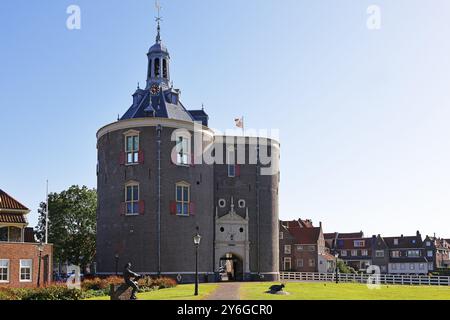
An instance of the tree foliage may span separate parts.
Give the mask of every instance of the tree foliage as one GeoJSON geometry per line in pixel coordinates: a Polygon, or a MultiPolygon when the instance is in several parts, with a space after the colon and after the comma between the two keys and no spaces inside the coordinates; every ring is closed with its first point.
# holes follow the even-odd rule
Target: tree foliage
{"type": "MultiPolygon", "coordinates": [[[[72,264],[78,265],[83,268],[93,261],[95,254],[96,222],[97,194],[95,189],[90,189],[85,186],[81,187],[75,185],[66,190],[59,193],[51,193],[48,200],[49,210],[49,219],[48,242],[54,244],[54,260],[60,262],[68,262],[72,264]]],[[[41,241],[45,241],[45,213],[46,203],[42,202],[38,210],[39,216],[38,226],[36,228],[37,238],[41,241]]]]}

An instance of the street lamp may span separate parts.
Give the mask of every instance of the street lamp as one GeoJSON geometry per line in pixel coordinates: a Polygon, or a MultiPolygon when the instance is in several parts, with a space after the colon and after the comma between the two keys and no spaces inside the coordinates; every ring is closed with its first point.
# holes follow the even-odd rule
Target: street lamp
{"type": "Polygon", "coordinates": [[[337,251],[335,254],[335,270],[336,276],[335,281],[336,279],[336,284],[340,283],[339,282],[338,267],[338,260],[339,254],[337,251]]]}
{"type": "Polygon", "coordinates": [[[44,245],[41,241],[37,246],[37,248],[39,252],[38,269],[37,286],[38,287],[40,287],[40,281],[41,269],[41,265],[42,253],[44,249],[44,245]]]}
{"type": "Polygon", "coordinates": [[[197,296],[198,294],[198,284],[199,280],[198,273],[198,248],[200,244],[201,238],[200,234],[198,232],[198,227],[197,229],[197,233],[194,237],[193,239],[196,250],[196,259],[195,264],[196,262],[195,271],[195,291],[194,295],[197,296]]]}

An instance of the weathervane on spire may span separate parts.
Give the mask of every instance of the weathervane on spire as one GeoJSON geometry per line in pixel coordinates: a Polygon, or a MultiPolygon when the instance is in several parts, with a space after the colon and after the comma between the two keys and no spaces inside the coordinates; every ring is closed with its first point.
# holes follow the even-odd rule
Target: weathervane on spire
{"type": "Polygon", "coordinates": [[[157,10],[158,14],[158,16],[154,18],[157,23],[157,33],[156,42],[159,43],[161,42],[160,29],[160,23],[162,20],[161,15],[160,17],[160,12],[162,8],[159,2],[159,0],[155,0],[155,6],[157,10]]]}

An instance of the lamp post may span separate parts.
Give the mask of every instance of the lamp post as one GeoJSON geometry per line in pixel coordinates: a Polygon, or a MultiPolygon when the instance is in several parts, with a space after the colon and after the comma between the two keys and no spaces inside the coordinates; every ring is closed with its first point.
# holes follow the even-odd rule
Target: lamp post
{"type": "Polygon", "coordinates": [[[201,238],[200,234],[198,232],[198,227],[197,229],[197,233],[194,237],[193,239],[196,250],[196,254],[195,265],[196,263],[195,270],[195,290],[194,295],[197,296],[198,294],[198,284],[199,280],[198,273],[198,248],[200,244],[201,238]]]}
{"type": "Polygon", "coordinates": [[[336,279],[336,284],[340,283],[339,282],[338,266],[338,259],[339,255],[336,251],[335,256],[335,272],[336,276],[335,281],[336,279]]]}
{"type": "Polygon", "coordinates": [[[118,275],[118,268],[119,258],[119,254],[115,254],[115,274],[118,275]]]}
{"type": "Polygon", "coordinates": [[[41,241],[37,246],[38,251],[39,251],[38,268],[37,286],[38,287],[40,287],[40,281],[41,269],[41,265],[42,253],[44,249],[44,245],[41,241]]]}

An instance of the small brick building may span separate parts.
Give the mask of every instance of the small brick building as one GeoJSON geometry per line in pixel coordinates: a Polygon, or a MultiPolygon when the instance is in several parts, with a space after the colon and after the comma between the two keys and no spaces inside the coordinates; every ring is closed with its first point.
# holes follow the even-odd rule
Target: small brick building
{"type": "Polygon", "coordinates": [[[10,287],[14,288],[33,287],[37,286],[38,278],[42,286],[51,283],[52,269],[52,245],[49,244],[40,246],[35,241],[32,227],[28,229],[26,215],[31,211],[16,200],[0,189],[0,287],[10,287]],[[40,277],[38,277],[39,264],[39,258],[41,256],[40,277]],[[38,249],[41,248],[42,252],[38,249]]]}

